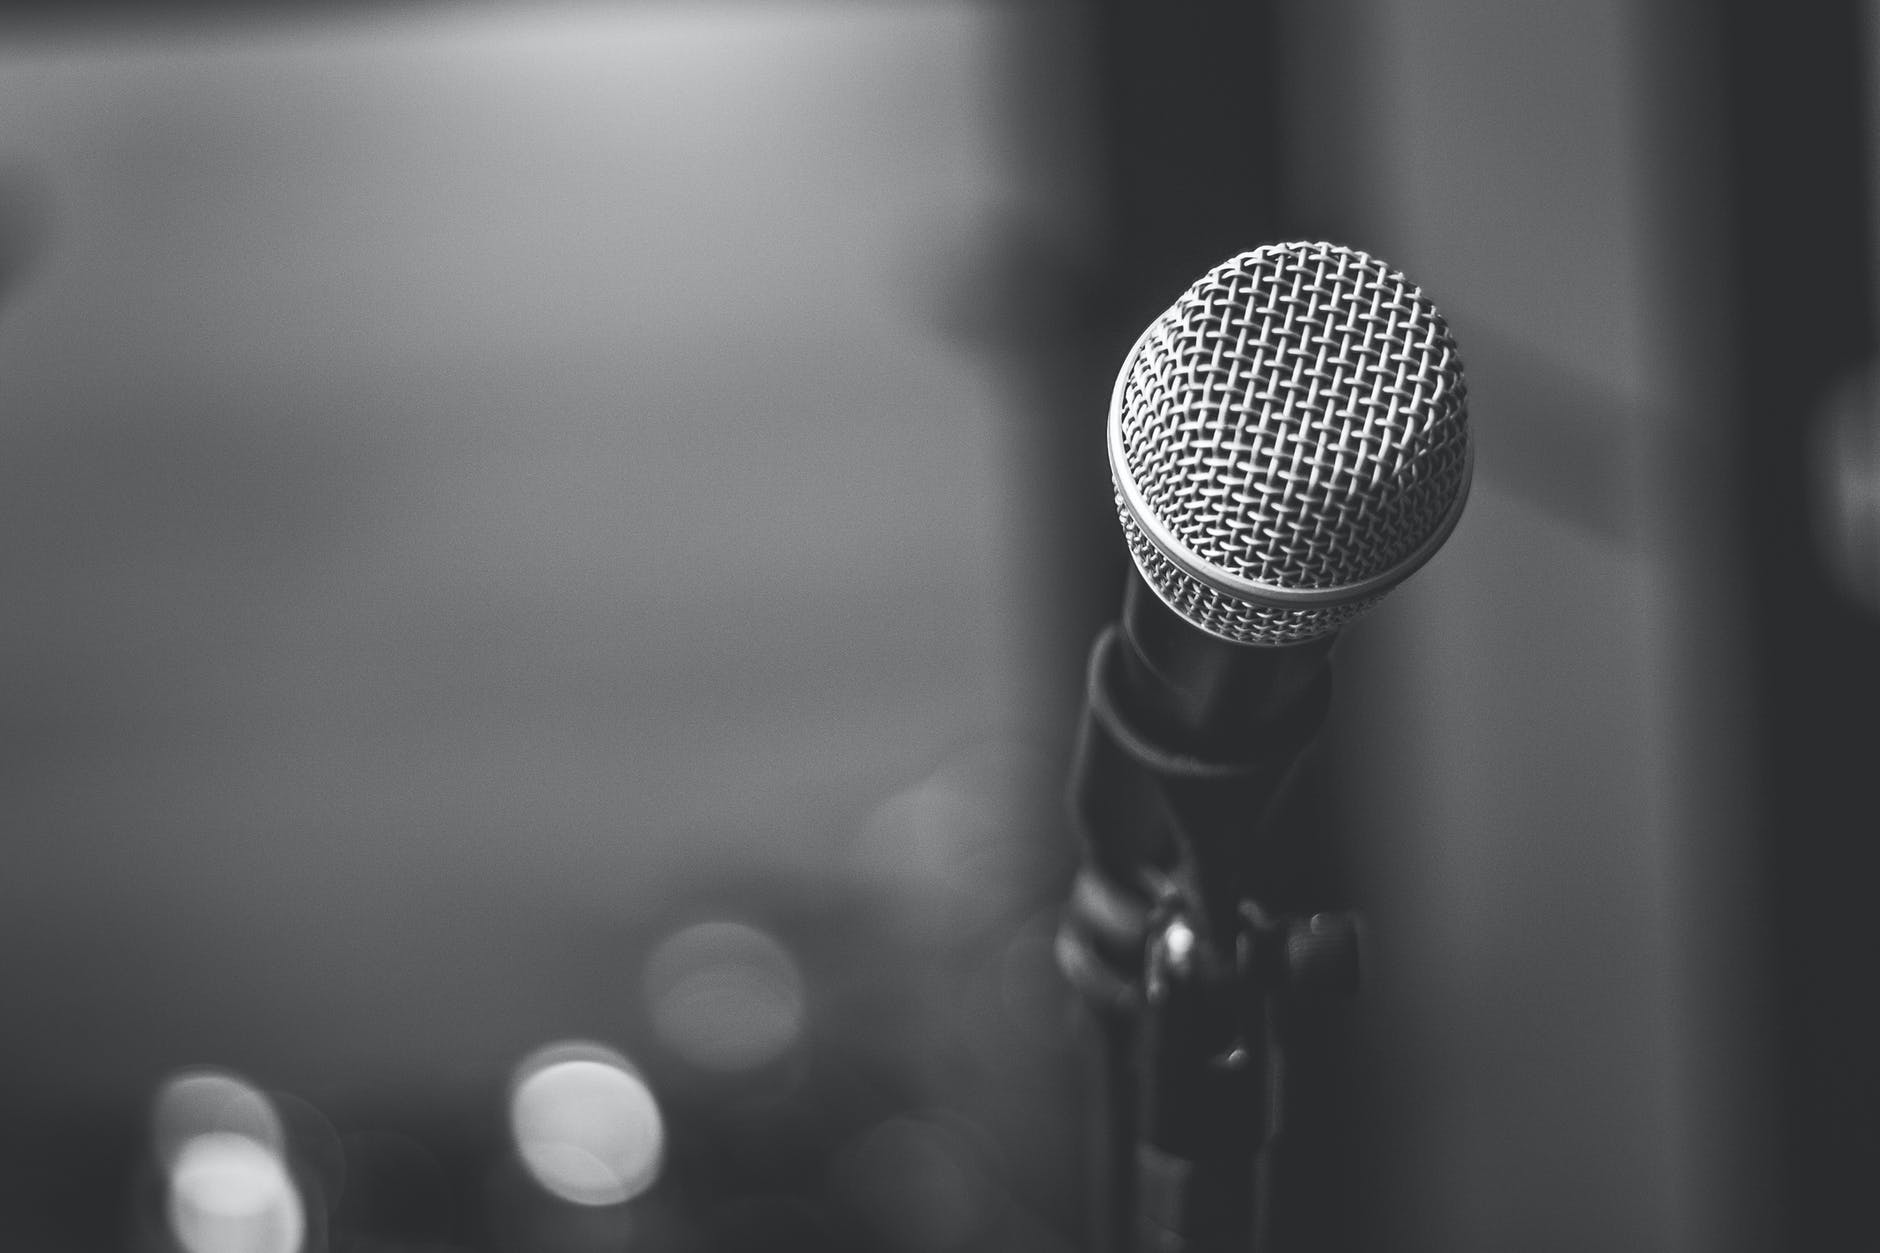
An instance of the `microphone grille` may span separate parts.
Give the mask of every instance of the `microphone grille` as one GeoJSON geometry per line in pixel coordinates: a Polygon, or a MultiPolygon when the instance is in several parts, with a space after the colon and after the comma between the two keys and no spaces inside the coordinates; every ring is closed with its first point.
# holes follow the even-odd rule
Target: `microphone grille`
{"type": "Polygon", "coordinates": [[[1406,277],[1361,251],[1324,243],[1290,243],[1257,248],[1213,268],[1147,329],[1123,365],[1110,413],[1110,457],[1119,513],[1133,557],[1148,584],[1183,617],[1213,634],[1244,644],[1292,644],[1338,628],[1375,604],[1389,588],[1429,558],[1453,528],[1466,498],[1472,463],[1464,381],[1456,346],[1440,313],[1406,277]]]}

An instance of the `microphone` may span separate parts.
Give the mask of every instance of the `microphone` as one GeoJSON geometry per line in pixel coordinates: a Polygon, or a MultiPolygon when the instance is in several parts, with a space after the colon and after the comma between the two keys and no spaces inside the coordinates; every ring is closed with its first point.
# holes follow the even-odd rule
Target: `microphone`
{"type": "Polygon", "coordinates": [[[1200,279],[1138,338],[1119,374],[1109,414],[1108,447],[1119,518],[1137,573],[1189,632],[1166,620],[1131,637],[1164,677],[1210,707],[1188,728],[1201,737],[1233,714],[1199,690],[1208,680],[1232,687],[1242,668],[1279,662],[1269,651],[1328,636],[1377,604],[1388,590],[1432,557],[1460,519],[1473,468],[1465,385],[1456,346],[1440,313],[1403,275],[1355,249],[1316,243],[1267,246],[1232,258],[1200,279]],[[1237,653],[1219,644],[1253,646],[1237,653]]]}
{"type": "Polygon", "coordinates": [[[1120,622],[1097,639],[1072,773],[1069,807],[1086,852],[1059,938],[1060,965],[1104,1021],[1110,1045],[1110,1167],[1102,1184],[1114,1247],[1204,1247],[1228,1230],[1261,1248],[1272,1228],[1269,1191],[1279,1133],[1289,1004],[1310,992],[1356,987],[1356,929],[1349,913],[1329,912],[1312,854],[1278,824],[1281,796],[1330,705],[1329,653],[1338,633],[1433,556],[1460,520],[1474,467],[1466,389],[1456,345],[1440,312],[1408,278],[1361,251],[1325,242],[1258,247],[1212,268],[1146,329],[1125,358],[1112,396],[1106,433],[1117,513],[1133,563],[1120,622]]]}

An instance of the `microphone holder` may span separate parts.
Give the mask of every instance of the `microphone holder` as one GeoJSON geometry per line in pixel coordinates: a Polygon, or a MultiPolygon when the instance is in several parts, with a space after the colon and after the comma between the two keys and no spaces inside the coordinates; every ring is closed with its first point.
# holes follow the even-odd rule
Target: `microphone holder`
{"type": "Polygon", "coordinates": [[[1349,910],[1308,908],[1324,901],[1307,853],[1279,819],[1282,798],[1330,703],[1329,638],[1282,648],[1250,648],[1202,636],[1159,601],[1132,573],[1122,624],[1108,628],[1095,643],[1070,784],[1070,810],[1085,851],[1057,941],[1060,965],[1091,1007],[1101,1033],[1104,1071],[1097,1228],[1111,1253],[1278,1253],[1296,1218],[1276,1216],[1276,1181],[1296,1094],[1289,1055],[1315,1002],[1356,990],[1358,929],[1349,910]]]}

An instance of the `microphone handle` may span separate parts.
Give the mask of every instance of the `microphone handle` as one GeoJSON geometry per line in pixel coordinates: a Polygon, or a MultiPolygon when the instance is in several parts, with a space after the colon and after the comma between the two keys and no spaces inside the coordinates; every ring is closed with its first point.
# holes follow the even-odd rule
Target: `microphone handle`
{"type": "Polygon", "coordinates": [[[1283,1104],[1285,1008],[1275,995],[1300,982],[1342,983],[1355,956],[1348,922],[1289,918],[1324,888],[1299,840],[1275,821],[1282,797],[1329,706],[1331,637],[1285,647],[1239,646],[1200,632],[1161,602],[1132,568],[1121,623],[1101,635],[1092,652],[1088,696],[1072,769],[1069,806],[1086,854],[1059,939],[1060,961],[1096,1012],[1104,1043],[1104,1105],[1097,1224],[1109,1250],[1208,1251],[1266,1248],[1271,1209],[1255,1181],[1268,1175],[1283,1104]],[[1302,925],[1332,942],[1294,943],[1302,925]],[[1293,951],[1313,954],[1296,973],[1288,959],[1293,951]]]}
{"type": "MultiPolygon", "coordinates": [[[[1169,747],[1213,758],[1241,756],[1298,729],[1290,727],[1297,705],[1314,684],[1323,682],[1335,632],[1292,646],[1259,646],[1234,643],[1201,631],[1168,606],[1150,589],[1132,562],[1124,593],[1122,632],[1130,646],[1125,653],[1124,698],[1142,730],[1169,747]]],[[[1305,730],[1298,747],[1316,731],[1316,723],[1305,730]]]]}

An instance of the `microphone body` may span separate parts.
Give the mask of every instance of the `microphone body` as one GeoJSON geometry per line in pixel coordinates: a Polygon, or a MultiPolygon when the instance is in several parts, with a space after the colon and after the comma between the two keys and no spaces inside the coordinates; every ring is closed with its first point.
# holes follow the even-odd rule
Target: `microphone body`
{"type": "Polygon", "coordinates": [[[1106,1044],[1101,1233],[1112,1250],[1203,1253],[1321,1246],[1335,1180],[1307,1177],[1324,1164],[1288,1160],[1286,1146],[1314,1139],[1312,1087],[1325,1087],[1322,1011],[1328,996],[1356,990],[1357,930],[1323,846],[1286,819],[1286,791],[1329,708],[1335,633],[1430,558],[1458,522],[1473,466],[1464,385],[1446,323],[1408,280],[1362,253],[1326,244],[1284,244],[1247,252],[1212,270],[1145,331],[1126,359],[1112,399],[1108,435],[1118,515],[1134,562],[1120,620],[1097,639],[1071,773],[1069,807],[1086,854],[1059,934],[1059,964],[1093,1007],[1106,1044]]]}
{"type": "Polygon", "coordinates": [[[1266,1248],[1274,1224],[1301,1221],[1279,1210],[1270,1180],[1286,1105],[1300,1103],[1273,1082],[1287,1052],[1281,1005],[1264,1000],[1263,991],[1354,982],[1355,947],[1348,929],[1315,964],[1288,959],[1300,919],[1326,924],[1319,894],[1330,885],[1316,847],[1277,821],[1290,781],[1330,705],[1332,635],[1285,647],[1230,644],[1188,626],[1132,574],[1120,624],[1104,634],[1092,654],[1088,698],[1073,763],[1069,801],[1087,853],[1060,936],[1059,956],[1072,980],[1099,1010],[1106,1064],[1101,1226],[1112,1250],[1179,1249],[1195,1253],[1266,1248]]]}
{"type": "Polygon", "coordinates": [[[1134,571],[1126,583],[1121,629],[1128,646],[1123,655],[1133,715],[1145,730],[1170,746],[1202,756],[1233,754],[1270,740],[1293,702],[1324,673],[1334,634],[1299,644],[1261,647],[1232,643],[1198,629],[1159,600],[1134,571]]]}
{"type": "MultiPolygon", "coordinates": [[[[1069,797],[1073,823],[1085,836],[1086,870],[1098,876],[1114,913],[1131,903],[1143,909],[1176,892],[1192,892],[1202,928],[1234,927],[1238,904],[1253,881],[1264,898],[1292,908],[1302,903],[1289,872],[1298,862],[1291,842],[1274,838],[1267,821],[1327,712],[1331,695],[1330,634],[1296,645],[1265,647],[1232,644],[1197,630],[1165,606],[1133,571],[1127,582],[1121,622],[1102,634],[1092,652],[1085,707],[1073,759],[1069,797]]],[[[1137,936],[1120,958],[1137,962],[1137,936]]]]}

